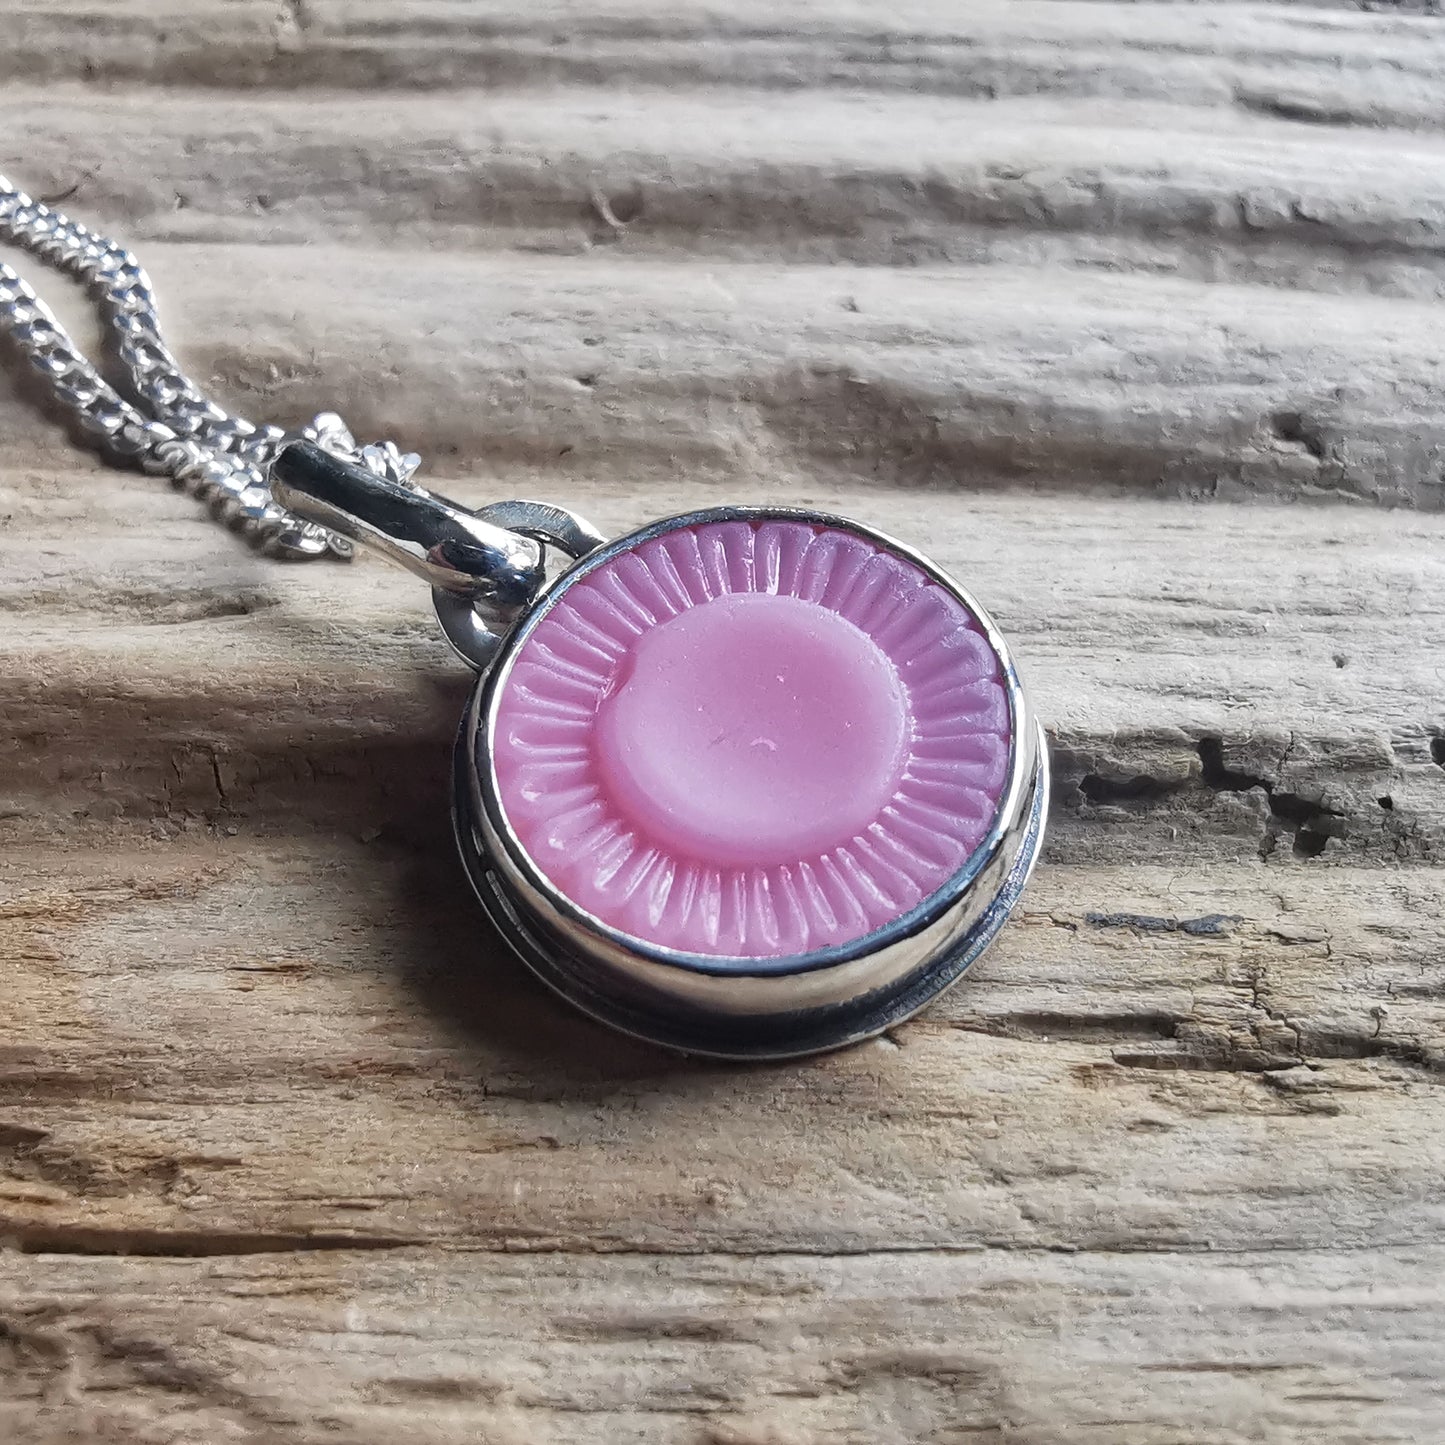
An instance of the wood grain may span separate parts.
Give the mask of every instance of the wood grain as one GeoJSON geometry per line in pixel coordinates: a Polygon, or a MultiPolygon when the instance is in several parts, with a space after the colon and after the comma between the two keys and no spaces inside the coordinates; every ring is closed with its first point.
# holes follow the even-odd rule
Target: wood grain
{"type": "MultiPolygon", "coordinates": [[[[926,547],[988,603],[1009,635],[1054,740],[1056,803],[1046,863],[998,946],[957,990],[900,1031],[849,1053],[782,1067],[703,1066],[612,1037],[564,1010],[507,958],[464,898],[444,819],[448,741],[467,687],[412,580],[371,562],[289,569],[254,557],[165,484],[93,466],[8,383],[0,395],[0,1441],[142,1445],[594,1445],[1428,1445],[1445,1440],[1445,966],[1445,528],[1440,397],[1445,376],[1445,29],[1427,7],[1089,3],[705,4],[0,0],[0,170],[139,245],[188,366],[247,415],[293,423],[326,406],[426,454],[428,473],[465,501],[534,494],[577,507],[610,531],[719,498],[793,500],[851,513],[926,547]]],[[[68,322],[94,339],[82,300],[45,282],[68,322]]]]}

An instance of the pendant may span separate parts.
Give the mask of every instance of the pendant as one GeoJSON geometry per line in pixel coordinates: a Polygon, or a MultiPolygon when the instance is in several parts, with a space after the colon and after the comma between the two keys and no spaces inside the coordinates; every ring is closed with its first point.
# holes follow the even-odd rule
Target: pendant
{"type": "Polygon", "coordinates": [[[730,1058],[778,1058],[823,1051],[873,1036],[908,1018],[955,981],[999,933],[1040,853],[1048,796],[1046,745],[1003,640],[981,607],[939,568],[890,537],[842,517],[783,507],[718,507],[656,522],[610,542],[564,510],[519,501],[469,511],[433,494],[368,473],[305,442],[278,457],[272,483],[282,505],[391,556],[431,580],[442,630],[479,673],[455,746],[454,823],[464,869],[499,934],[539,977],[581,1010],[632,1035],[694,1053],[730,1058]],[[549,583],[548,551],[571,564],[549,583]]]}

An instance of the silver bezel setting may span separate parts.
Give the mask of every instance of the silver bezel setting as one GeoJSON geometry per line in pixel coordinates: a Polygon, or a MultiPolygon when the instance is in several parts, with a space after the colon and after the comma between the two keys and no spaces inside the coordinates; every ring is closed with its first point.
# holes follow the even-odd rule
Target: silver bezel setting
{"type": "Polygon", "coordinates": [[[589,1014],[634,1036],[699,1054],[728,1058],[778,1058],[824,1051],[875,1035],[915,1013],[959,977],[997,935],[1025,884],[1040,851],[1048,800],[1046,743],[1019,681],[1007,644],[979,604],[940,568],[896,539],[852,520],[806,509],[729,505],[662,519],[594,550],[561,576],[506,637],[471,698],[456,745],[454,820],[461,856],[480,900],[506,942],[543,981],[589,1014]],[[908,560],[970,610],[999,660],[1011,718],[1009,777],[989,832],[958,871],[911,911],[848,944],[784,958],[733,958],[678,952],[622,933],[578,906],[541,872],[510,826],[502,807],[492,759],[497,700],[524,641],[571,586],[619,555],[668,531],[711,522],[778,519],[849,531],[908,560]]]}

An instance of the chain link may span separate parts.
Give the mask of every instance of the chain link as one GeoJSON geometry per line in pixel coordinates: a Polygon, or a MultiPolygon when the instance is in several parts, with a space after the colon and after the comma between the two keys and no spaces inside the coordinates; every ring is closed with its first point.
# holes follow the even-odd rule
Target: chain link
{"type": "Polygon", "coordinates": [[[112,462],[167,476],[209,505],[221,521],[241,531],[264,553],[288,559],[352,555],[352,542],[279,507],[267,483],[271,463],[283,445],[303,437],[390,480],[407,483],[420,460],[388,443],[360,448],[339,416],[325,412],[297,431],[256,425],[217,406],[186,376],[163,341],[152,283],[132,252],[25,194],[0,174],[0,238],[85,284],[100,310],[107,342],[125,375],[131,399],[122,396],[78,349],[36,293],[14,269],[0,261],[0,333],[32,367],[80,441],[112,462]]]}

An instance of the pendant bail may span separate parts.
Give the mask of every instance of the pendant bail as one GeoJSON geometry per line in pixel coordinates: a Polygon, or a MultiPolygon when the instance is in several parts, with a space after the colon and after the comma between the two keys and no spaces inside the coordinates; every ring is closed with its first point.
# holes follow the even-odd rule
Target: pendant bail
{"type": "Polygon", "coordinates": [[[453,501],[412,484],[402,485],[340,458],[311,441],[295,441],[278,453],[272,468],[273,493],[281,505],[383,555],[413,572],[434,588],[463,597],[492,613],[500,623],[512,620],[531,602],[544,581],[543,548],[537,541],[482,519],[453,501]]]}
{"type": "Polygon", "coordinates": [[[412,481],[399,482],[347,460],[307,439],[285,445],[271,466],[272,495],[281,506],[407,568],[431,586],[438,620],[449,642],[469,665],[480,670],[490,661],[500,639],[546,586],[546,547],[553,546],[574,560],[603,543],[603,535],[574,513],[546,504],[516,500],[494,503],[473,511],[412,481]]]}

